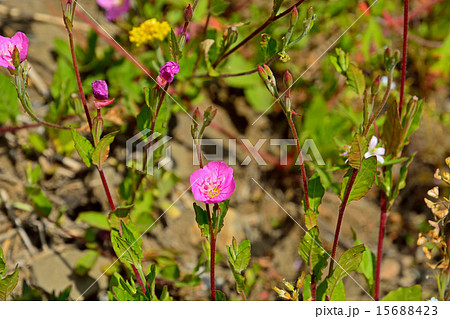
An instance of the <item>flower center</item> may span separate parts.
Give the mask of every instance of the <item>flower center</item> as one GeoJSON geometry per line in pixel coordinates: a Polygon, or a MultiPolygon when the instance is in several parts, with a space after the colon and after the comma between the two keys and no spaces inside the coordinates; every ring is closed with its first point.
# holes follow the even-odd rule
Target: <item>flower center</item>
{"type": "Polygon", "coordinates": [[[224,183],[225,179],[224,177],[219,176],[214,178],[211,174],[210,176],[205,179],[202,185],[201,190],[204,195],[212,199],[215,198],[219,196],[222,188],[222,184],[224,183]]]}

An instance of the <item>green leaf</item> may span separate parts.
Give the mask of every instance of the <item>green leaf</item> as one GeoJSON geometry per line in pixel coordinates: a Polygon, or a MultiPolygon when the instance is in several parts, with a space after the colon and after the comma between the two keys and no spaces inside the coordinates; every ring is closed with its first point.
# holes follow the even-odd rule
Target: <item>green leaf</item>
{"type": "Polygon", "coordinates": [[[98,117],[95,117],[93,120],[93,125],[92,130],[94,142],[94,145],[97,146],[101,138],[101,136],[103,132],[103,119],[98,117]]]}
{"type": "Polygon", "coordinates": [[[201,232],[201,236],[208,238],[209,238],[210,235],[210,231],[208,217],[207,212],[195,203],[193,204],[196,216],[196,221],[201,232]]]}
{"type": "Polygon", "coordinates": [[[180,271],[178,266],[176,265],[172,265],[162,269],[160,273],[163,278],[164,279],[172,281],[175,281],[179,279],[180,277],[180,271]]]}
{"type": "Polygon", "coordinates": [[[331,298],[330,297],[330,301],[346,301],[346,299],[345,288],[342,279],[336,286],[334,290],[334,292],[331,298]]]}
{"type": "MultiPolygon", "coordinates": [[[[377,167],[377,160],[375,156],[373,156],[363,160],[361,168],[358,172],[356,177],[348,199],[348,203],[353,200],[358,200],[364,196],[371,188],[374,181],[377,167]]],[[[354,169],[350,168],[345,175],[343,179],[340,197],[342,201],[344,199],[345,193],[352,175],[354,169]]]]}
{"type": "Polygon", "coordinates": [[[0,279],[0,300],[1,300],[5,301],[12,292],[13,290],[16,286],[18,282],[18,268],[17,265],[13,274],[9,275],[2,279],[0,279]]]}
{"type": "Polygon", "coordinates": [[[114,141],[115,136],[120,132],[118,131],[107,134],[103,137],[99,142],[92,153],[92,163],[100,167],[101,167],[108,157],[110,148],[110,144],[114,141]]]}
{"type": "Polygon", "coordinates": [[[285,0],[274,0],[272,12],[272,16],[275,16],[278,12],[281,6],[284,1],[285,0]]]}
{"type": "Polygon", "coordinates": [[[226,295],[222,292],[218,290],[216,290],[216,301],[226,301],[226,295]]]}
{"type": "MultiPolygon", "coordinates": [[[[374,254],[372,252],[369,247],[365,246],[365,250],[363,254],[361,263],[357,270],[360,273],[365,277],[369,290],[370,291],[372,292],[374,287],[375,274],[376,262],[376,258],[374,254]]],[[[359,240],[355,240],[355,245],[359,245],[363,244],[363,242],[359,240]]]]}
{"type": "Polygon", "coordinates": [[[178,42],[177,37],[174,32],[172,28],[171,31],[171,35],[169,43],[170,45],[170,54],[172,58],[173,61],[178,62],[179,58],[180,60],[182,56],[182,51],[180,50],[178,42]]]}
{"type": "Polygon", "coordinates": [[[245,270],[248,266],[251,256],[251,246],[250,241],[246,239],[240,244],[239,245],[238,252],[234,261],[234,266],[236,270],[236,271],[240,272],[245,270]]]}
{"type": "Polygon", "coordinates": [[[316,283],[320,280],[322,276],[322,271],[327,265],[327,255],[319,239],[319,231],[317,226],[309,230],[301,240],[299,245],[298,252],[301,257],[310,268],[312,273],[315,275],[316,283]]]}
{"type": "Polygon", "coordinates": [[[320,177],[316,172],[310,179],[307,186],[308,190],[308,195],[310,207],[311,211],[312,209],[318,216],[318,210],[320,203],[321,205],[322,198],[325,192],[325,191],[321,183],[320,177]]]}
{"type": "Polygon", "coordinates": [[[131,224],[127,226],[126,224],[120,221],[123,233],[121,238],[118,230],[114,228],[111,232],[111,239],[114,251],[121,261],[129,263],[135,265],[136,267],[141,265],[141,261],[143,257],[142,246],[142,237],[137,237],[130,228],[131,224]]]}
{"type": "Polygon", "coordinates": [[[95,264],[97,260],[99,255],[99,251],[95,250],[88,250],[77,262],[74,269],[75,273],[80,276],[85,276],[92,268],[95,264]]]}
{"type": "Polygon", "coordinates": [[[362,96],[363,93],[365,89],[365,80],[363,72],[354,64],[350,62],[349,68],[347,71],[347,85],[353,89],[358,95],[362,96]]]}
{"type": "Polygon", "coordinates": [[[245,279],[243,275],[237,271],[235,269],[232,263],[229,260],[229,264],[230,270],[231,270],[236,282],[236,291],[239,293],[245,290],[245,279]]]}
{"type": "Polygon", "coordinates": [[[348,157],[349,165],[356,169],[360,169],[364,156],[368,149],[368,143],[367,139],[363,136],[359,134],[356,134],[351,143],[351,147],[350,152],[348,157]]]}
{"type": "Polygon", "coordinates": [[[228,199],[224,201],[219,203],[218,204],[218,209],[216,209],[215,204],[213,208],[212,224],[214,231],[215,235],[217,235],[221,230],[224,224],[224,219],[228,210],[229,206],[229,201],[228,199]]]}
{"type": "Polygon", "coordinates": [[[92,165],[92,153],[94,152],[94,148],[91,143],[90,141],[89,141],[78,133],[75,129],[71,128],[71,132],[73,141],[76,149],[78,153],[88,168],[92,165]]]}
{"type": "Polygon", "coordinates": [[[6,262],[5,260],[3,251],[1,247],[0,248],[0,279],[3,276],[6,271],[6,262]]]}
{"type": "Polygon", "coordinates": [[[264,62],[269,60],[272,57],[277,54],[278,50],[277,41],[264,32],[261,36],[260,47],[263,54],[264,62]]]}
{"type": "Polygon", "coordinates": [[[359,266],[362,260],[363,254],[365,250],[365,245],[358,245],[344,252],[337,264],[331,275],[327,280],[327,287],[326,294],[331,300],[333,297],[333,295],[340,281],[345,277],[351,272],[355,271],[359,266]]]}
{"type": "Polygon", "coordinates": [[[90,226],[102,230],[110,231],[110,225],[107,216],[106,217],[103,213],[90,211],[88,212],[83,212],[79,214],[76,220],[77,223],[86,223],[90,226]]]}
{"type": "Polygon", "coordinates": [[[116,216],[119,218],[127,218],[129,215],[131,210],[134,206],[134,204],[130,205],[117,207],[113,212],[112,210],[111,214],[116,216]]]}
{"type": "Polygon", "coordinates": [[[0,123],[3,123],[9,120],[15,122],[16,117],[19,113],[19,107],[16,89],[12,82],[10,77],[0,73],[0,86],[1,90],[0,99],[0,123]]]}
{"type": "Polygon", "coordinates": [[[31,133],[28,137],[29,141],[34,149],[38,152],[43,153],[47,148],[47,140],[41,135],[39,135],[35,133],[31,133]]]}
{"type": "Polygon", "coordinates": [[[401,189],[402,190],[406,185],[407,170],[413,159],[415,154],[411,154],[408,160],[401,166],[399,176],[397,182],[391,195],[389,199],[388,212],[394,201],[398,196],[401,189]]]}
{"type": "Polygon", "coordinates": [[[47,217],[49,216],[52,210],[52,204],[42,191],[40,187],[38,186],[30,186],[25,189],[26,193],[29,197],[32,203],[34,208],[38,214],[47,217]]]}
{"type": "Polygon", "coordinates": [[[382,138],[386,147],[386,155],[393,154],[395,157],[399,151],[399,149],[401,142],[401,138],[403,129],[400,122],[398,111],[396,103],[393,103],[388,109],[385,116],[386,118],[384,124],[383,123],[382,138]]]}
{"type": "MultiPolygon", "coordinates": [[[[308,230],[309,230],[316,226],[317,224],[317,213],[310,209],[306,209],[305,212],[305,224],[308,230]]],[[[302,200],[303,204],[305,207],[304,199],[303,201],[302,200]]]]}
{"type": "Polygon", "coordinates": [[[383,301],[421,301],[422,297],[422,287],[419,285],[414,285],[410,287],[403,287],[392,291],[381,300],[383,301]]]}
{"type": "Polygon", "coordinates": [[[211,3],[210,12],[214,15],[218,16],[222,14],[223,14],[230,4],[229,2],[222,0],[212,0],[211,3]]]}

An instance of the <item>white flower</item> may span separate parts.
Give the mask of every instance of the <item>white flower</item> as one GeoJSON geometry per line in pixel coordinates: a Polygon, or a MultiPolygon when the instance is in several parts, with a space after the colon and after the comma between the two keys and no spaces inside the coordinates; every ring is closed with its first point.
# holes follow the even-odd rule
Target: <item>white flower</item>
{"type": "Polygon", "coordinates": [[[378,140],[376,136],[372,136],[372,137],[369,143],[368,152],[367,151],[364,155],[365,158],[368,158],[372,156],[376,156],[378,163],[379,161],[382,165],[384,162],[384,158],[382,157],[385,153],[385,149],[382,147],[376,148],[376,146],[378,142],[378,140]]]}
{"type": "MultiPolygon", "coordinates": [[[[387,87],[388,83],[388,77],[386,76],[382,76],[381,78],[381,82],[382,86],[387,87]]],[[[395,89],[396,88],[396,84],[393,80],[391,83],[391,90],[395,89]]]]}
{"type": "Polygon", "coordinates": [[[437,298],[433,297],[428,300],[429,301],[439,301],[437,298]]]}

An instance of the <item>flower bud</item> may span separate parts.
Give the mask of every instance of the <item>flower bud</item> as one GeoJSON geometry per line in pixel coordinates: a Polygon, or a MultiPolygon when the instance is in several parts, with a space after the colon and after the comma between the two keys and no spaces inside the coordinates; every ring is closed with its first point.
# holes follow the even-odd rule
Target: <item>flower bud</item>
{"type": "Polygon", "coordinates": [[[312,6],[308,8],[307,13],[307,18],[308,20],[313,17],[314,13],[313,7],[312,6]]]}
{"type": "Polygon", "coordinates": [[[298,11],[296,6],[295,5],[291,11],[290,21],[290,25],[291,27],[295,26],[298,20],[298,11]]]}
{"type": "Polygon", "coordinates": [[[15,68],[18,68],[20,66],[21,60],[19,51],[17,47],[15,46],[12,53],[12,61],[15,68]]]}
{"type": "Polygon", "coordinates": [[[284,79],[284,84],[289,88],[291,87],[293,83],[293,79],[292,76],[288,70],[286,70],[284,74],[283,81],[284,79]]]}
{"type": "Polygon", "coordinates": [[[234,26],[229,29],[230,31],[228,37],[228,43],[226,44],[230,45],[236,42],[238,38],[238,31],[236,27],[234,26]]]}
{"type": "Polygon", "coordinates": [[[196,107],[196,109],[194,111],[193,116],[193,120],[196,121],[194,122],[198,124],[201,120],[201,115],[200,111],[198,107],[196,107]]]}
{"type": "Polygon", "coordinates": [[[264,82],[268,81],[268,76],[265,71],[263,67],[259,65],[257,67],[259,76],[260,76],[262,80],[263,79],[264,82]]]}
{"type": "Polygon", "coordinates": [[[108,86],[106,82],[102,80],[97,80],[92,83],[93,92],[95,99],[100,100],[107,100],[108,98],[108,86]]]}
{"type": "Polygon", "coordinates": [[[210,124],[214,118],[217,112],[217,109],[213,109],[213,107],[211,106],[207,108],[204,113],[204,120],[203,124],[205,127],[210,125],[210,124]]]}
{"type": "Polygon", "coordinates": [[[379,74],[373,82],[371,89],[371,95],[374,96],[378,93],[381,81],[381,77],[379,74]]]}
{"type": "Polygon", "coordinates": [[[193,14],[193,10],[191,4],[188,4],[188,5],[184,11],[184,18],[186,22],[190,22],[192,20],[193,14]]]}

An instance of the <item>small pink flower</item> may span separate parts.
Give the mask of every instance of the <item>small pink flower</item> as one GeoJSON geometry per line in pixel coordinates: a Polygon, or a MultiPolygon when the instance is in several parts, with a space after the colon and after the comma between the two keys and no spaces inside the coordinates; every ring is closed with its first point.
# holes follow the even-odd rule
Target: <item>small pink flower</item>
{"type": "MultiPolygon", "coordinates": [[[[183,27],[178,27],[176,33],[176,35],[181,36],[183,29],[183,27]]],[[[189,32],[186,31],[186,43],[190,41],[191,38],[189,32]]]]}
{"type": "Polygon", "coordinates": [[[114,101],[114,99],[110,100],[108,100],[109,93],[108,90],[108,86],[106,82],[102,80],[97,80],[92,83],[93,92],[95,100],[94,103],[97,109],[101,109],[101,108],[110,104],[114,101]]]}
{"type": "Polygon", "coordinates": [[[160,74],[161,78],[165,80],[170,83],[172,83],[175,75],[179,73],[180,67],[178,64],[172,61],[168,61],[170,62],[166,62],[162,68],[160,70],[160,74]]]}
{"type": "Polygon", "coordinates": [[[97,0],[98,5],[105,9],[106,13],[106,18],[110,21],[116,20],[116,19],[124,13],[128,12],[130,8],[130,0],[97,0]]]}
{"type": "Polygon", "coordinates": [[[20,58],[21,63],[27,58],[28,50],[29,45],[27,36],[22,32],[18,32],[11,38],[0,36],[0,66],[6,67],[6,68],[14,70],[15,68],[13,62],[13,56],[12,56],[15,46],[19,52],[20,58]]]}
{"type": "Polygon", "coordinates": [[[192,190],[195,200],[203,202],[207,204],[222,202],[229,198],[235,190],[235,183],[233,175],[233,169],[223,162],[219,161],[212,161],[203,168],[196,171],[191,174],[190,179],[192,190]]]}

